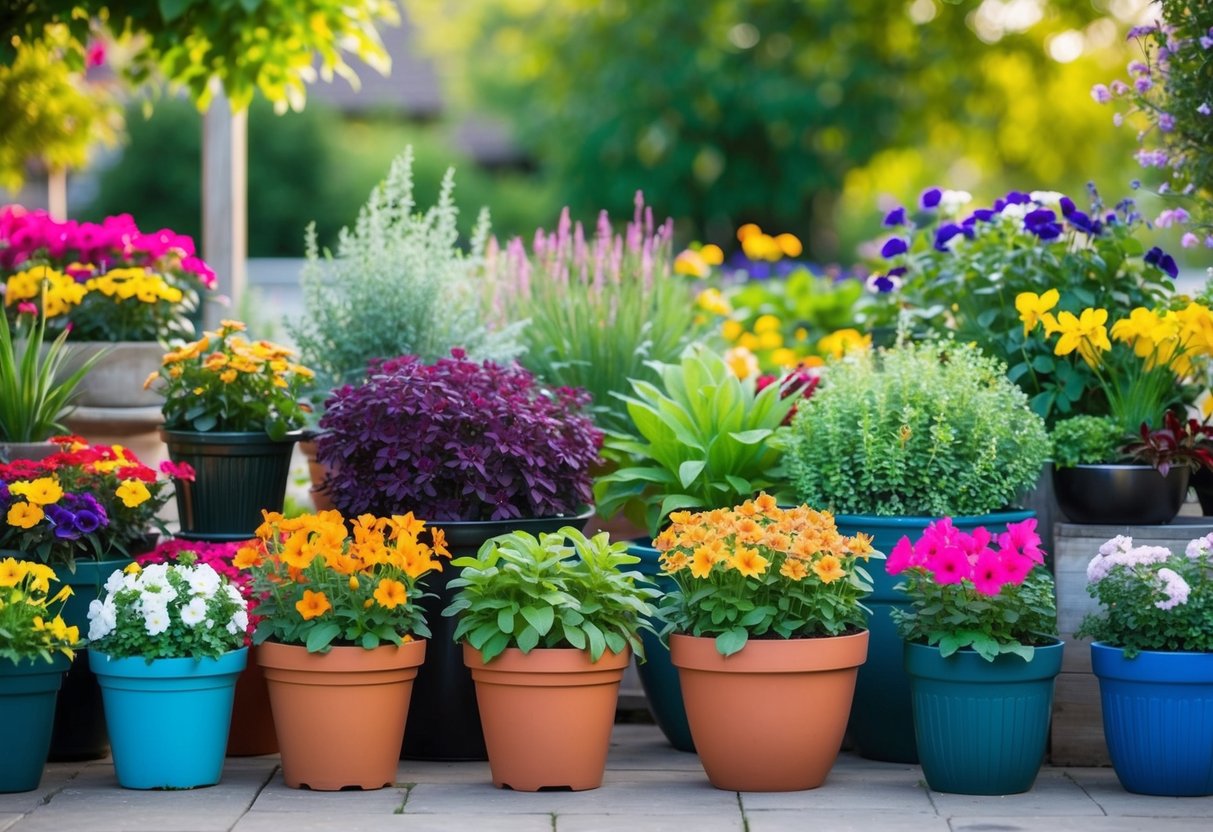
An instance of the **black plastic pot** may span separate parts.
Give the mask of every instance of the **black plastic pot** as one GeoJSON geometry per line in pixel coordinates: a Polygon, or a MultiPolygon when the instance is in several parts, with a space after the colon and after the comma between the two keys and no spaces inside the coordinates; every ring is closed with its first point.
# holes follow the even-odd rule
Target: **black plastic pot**
{"type": "MultiPolygon", "coordinates": [[[[433,595],[421,601],[432,637],[427,646],[425,660],[414,683],[401,757],[410,759],[449,761],[486,760],[487,756],[473,680],[463,661],[462,646],[452,640],[458,619],[441,615],[442,611],[452,602],[455,592],[447,586],[459,571],[445,564],[442,572],[432,573],[424,578],[425,590],[433,595]]],[[[554,532],[565,526],[583,527],[593,513],[591,509],[575,516],[489,521],[433,521],[430,525],[444,530],[452,558],[475,555],[487,539],[514,531],[524,531],[536,535],[542,532],[554,532]]]]}
{"type": "Polygon", "coordinates": [[[1190,473],[1187,467],[1172,467],[1165,477],[1150,465],[1107,464],[1103,465],[1083,465],[1054,469],[1054,485],[1060,510],[1073,522],[1084,524],[1122,525],[1162,525],[1170,522],[1177,516],[1185,500],[1190,473]]]}
{"type": "Polygon", "coordinates": [[[180,538],[218,542],[250,539],[263,520],[262,510],[280,512],[283,507],[292,451],[302,432],[295,432],[280,441],[271,440],[264,432],[219,432],[209,433],[161,429],[160,434],[167,446],[170,458],[177,463],[186,462],[194,468],[196,475],[194,482],[177,480],[176,497],[181,525],[180,538]]]}

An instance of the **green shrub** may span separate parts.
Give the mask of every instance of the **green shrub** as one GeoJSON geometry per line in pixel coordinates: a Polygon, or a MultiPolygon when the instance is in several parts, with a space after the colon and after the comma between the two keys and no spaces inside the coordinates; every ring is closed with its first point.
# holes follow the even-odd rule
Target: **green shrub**
{"type": "Polygon", "coordinates": [[[1004,365],[982,354],[975,346],[948,341],[932,341],[923,343],[905,343],[883,351],[855,354],[828,366],[821,385],[794,419],[788,442],[787,466],[799,498],[812,506],[849,514],[940,516],[984,514],[1007,506],[1021,489],[1033,484],[1050,449],[1043,421],[1028,408],[1026,395],[1006,379],[1004,365]]]}
{"type": "Polygon", "coordinates": [[[1083,415],[1060,420],[1056,423],[1051,433],[1054,463],[1057,467],[1062,468],[1085,464],[1101,464],[1116,461],[1121,455],[1118,448],[1126,442],[1125,434],[1116,420],[1108,416],[1087,416],[1083,415]]]}

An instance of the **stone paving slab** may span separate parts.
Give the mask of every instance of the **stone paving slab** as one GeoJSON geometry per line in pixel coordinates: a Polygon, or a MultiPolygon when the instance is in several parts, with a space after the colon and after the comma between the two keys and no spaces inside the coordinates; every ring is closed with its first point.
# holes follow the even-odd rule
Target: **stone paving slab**
{"type": "Polygon", "coordinates": [[[1192,818],[1164,818],[1152,819],[1146,825],[1140,818],[1116,817],[1033,816],[1029,817],[1011,815],[1007,816],[959,817],[951,819],[951,832],[1057,832],[1061,830],[1068,832],[1142,832],[1147,829],[1151,832],[1207,832],[1213,825],[1213,819],[1196,820],[1192,818]]]}
{"type": "Polygon", "coordinates": [[[376,790],[318,791],[291,788],[286,785],[280,772],[276,772],[251,806],[253,812],[292,813],[337,813],[351,815],[389,815],[399,811],[404,804],[407,792],[406,788],[385,788],[376,790]]]}
{"type": "Polygon", "coordinates": [[[240,820],[231,832],[367,832],[458,832],[490,829],[494,832],[552,832],[552,817],[547,814],[499,816],[487,822],[483,815],[407,815],[395,814],[377,815],[361,814],[353,815],[331,812],[310,813],[305,816],[293,815],[285,816],[279,813],[253,811],[240,820]]]}
{"type": "MultiPolygon", "coordinates": [[[[746,827],[739,811],[730,816],[702,814],[688,815],[655,816],[648,814],[558,815],[555,820],[555,832],[743,832],[746,827]]],[[[467,826],[462,828],[471,830],[484,827],[467,826]]],[[[800,830],[804,828],[804,818],[802,814],[800,830]]]]}
{"type": "Polygon", "coordinates": [[[13,813],[22,814],[33,810],[44,803],[55,793],[66,785],[86,764],[56,764],[48,764],[45,769],[38,788],[32,791],[7,794],[0,794],[0,813],[13,813]]]}
{"type": "Polygon", "coordinates": [[[975,796],[930,792],[930,797],[938,813],[945,817],[1016,816],[1030,817],[1035,816],[1061,817],[1078,816],[1104,816],[1103,810],[1074,780],[1058,769],[1046,769],[1041,771],[1032,789],[1027,793],[1004,796],[975,796]]]}
{"type": "Polygon", "coordinates": [[[719,791],[710,786],[705,778],[692,775],[674,781],[669,772],[661,772],[648,779],[618,779],[617,773],[600,788],[581,792],[545,792],[531,793],[497,789],[488,783],[463,785],[419,784],[411,790],[404,808],[405,814],[465,813],[480,814],[554,813],[560,816],[576,814],[626,814],[650,816],[674,815],[731,814],[741,818],[736,793],[719,791]]]}
{"type": "Polygon", "coordinates": [[[923,784],[920,770],[915,767],[885,768],[868,769],[863,766],[836,766],[821,787],[812,790],[793,792],[747,792],[741,794],[741,804],[747,815],[752,811],[775,810],[825,811],[848,812],[860,807],[867,813],[935,814],[935,810],[923,784]]]}
{"type": "Polygon", "coordinates": [[[13,814],[5,813],[0,815],[0,832],[7,830],[19,820],[23,816],[20,814],[13,814]]]}
{"type": "Polygon", "coordinates": [[[1165,818],[1170,817],[1182,818],[1191,817],[1208,819],[1207,832],[1213,832],[1213,796],[1203,797],[1166,797],[1132,794],[1123,789],[1112,769],[1068,769],[1065,774],[1075,782],[1110,816],[1165,818]]]}
{"type": "Polygon", "coordinates": [[[836,812],[793,810],[746,811],[747,832],[804,832],[809,829],[824,832],[950,832],[947,820],[938,817],[917,815],[910,817],[899,817],[884,813],[866,814],[858,810],[862,806],[852,804],[850,812],[836,812]]]}

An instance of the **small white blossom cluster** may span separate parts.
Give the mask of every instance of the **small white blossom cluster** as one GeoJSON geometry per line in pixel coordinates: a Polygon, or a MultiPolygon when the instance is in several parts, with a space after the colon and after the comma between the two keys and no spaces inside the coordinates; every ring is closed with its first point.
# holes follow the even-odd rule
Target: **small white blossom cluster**
{"type": "Polygon", "coordinates": [[[1155,606],[1162,610],[1169,610],[1181,604],[1187,603],[1190,587],[1186,581],[1175,571],[1165,567],[1159,569],[1156,576],[1160,584],[1160,589],[1166,597],[1156,602],[1155,606]]]}
{"type": "MultiPolygon", "coordinates": [[[[1168,548],[1157,546],[1134,546],[1132,538],[1122,535],[1109,539],[1100,547],[1099,552],[1088,564],[1087,575],[1089,582],[1093,585],[1104,579],[1117,567],[1130,568],[1165,563],[1172,555],[1168,548]]],[[[1141,576],[1151,581],[1164,597],[1155,602],[1154,606],[1165,611],[1187,603],[1191,589],[1187,581],[1172,568],[1162,567],[1155,571],[1147,569],[1141,576]]],[[[1185,548],[1185,556],[1192,561],[1208,557],[1213,550],[1213,534],[1190,541],[1185,548]]]]}
{"type": "Polygon", "coordinates": [[[241,636],[248,628],[247,604],[240,592],[208,564],[151,564],[143,568],[130,568],[113,572],[104,585],[105,597],[91,601],[88,614],[90,641],[98,642],[118,630],[122,621],[138,621],[148,637],[157,637],[167,632],[175,620],[192,630],[220,627],[233,637],[241,636]]]}

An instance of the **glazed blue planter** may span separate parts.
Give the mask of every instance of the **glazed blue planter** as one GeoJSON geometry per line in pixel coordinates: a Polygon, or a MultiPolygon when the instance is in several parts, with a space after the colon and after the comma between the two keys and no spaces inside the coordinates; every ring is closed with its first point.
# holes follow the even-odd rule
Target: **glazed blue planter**
{"type": "MultiPolygon", "coordinates": [[[[868,659],[860,668],[847,733],[856,751],[863,757],[890,762],[913,763],[918,761],[914,735],[909,678],[904,669],[902,641],[890,614],[894,608],[908,609],[908,597],[894,588],[902,579],[886,574],[882,561],[872,561],[869,568],[875,589],[864,601],[871,611],[868,624],[870,635],[868,659]]],[[[904,534],[916,540],[935,517],[887,517],[868,515],[836,515],[835,520],[840,533],[849,536],[862,532],[873,536],[873,547],[887,554],[904,534]]],[[[1034,517],[1033,511],[1009,511],[982,515],[953,518],[954,525],[962,531],[984,526],[994,534],[1005,530],[1005,525],[1034,517]]]]}
{"type": "Polygon", "coordinates": [[[154,659],[151,663],[140,657],[115,659],[95,651],[89,651],[89,662],[101,686],[116,775],[120,785],[129,789],[190,788],[218,784],[222,772],[236,680],[247,661],[247,646],[213,659],[196,660],[191,658],[154,659]]]}
{"type": "Polygon", "coordinates": [[[1148,795],[1171,796],[1203,796],[1213,794],[1213,653],[1157,652],[1144,650],[1133,659],[1125,659],[1122,649],[1098,642],[1091,644],[1092,669],[1099,681],[1105,737],[1115,772],[1126,791],[1148,795]]]}
{"type": "MultiPolygon", "coordinates": [[[[637,661],[636,666],[654,720],[675,750],[695,752],[684,704],[678,671],[671,661],[669,649],[653,633],[642,632],[646,658],[644,662],[637,661]]],[[[659,552],[651,546],[651,540],[643,539],[629,542],[629,553],[642,559],[635,569],[643,574],[657,579],[658,586],[664,593],[674,589],[674,581],[663,573],[658,562],[659,552]]]]}
{"type": "Polygon", "coordinates": [[[50,746],[56,701],[63,677],[72,662],[57,653],[50,662],[40,659],[17,662],[5,659],[0,660],[0,731],[0,794],[35,790],[39,785],[50,746]]]}
{"type": "Polygon", "coordinates": [[[1006,653],[989,662],[968,648],[943,659],[937,647],[914,643],[904,644],[904,664],[910,679],[916,747],[928,787],[935,791],[973,795],[1001,795],[1023,793],[1031,788],[1043,762],[1052,711],[1054,680],[1061,668],[1063,644],[1059,641],[1036,649],[1031,661],[1006,653]]]}

